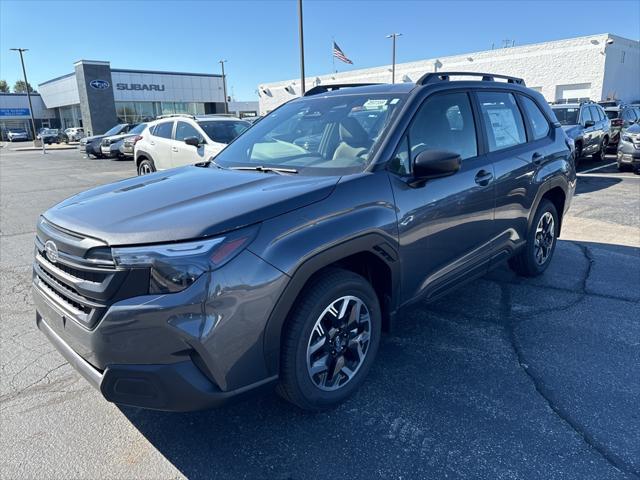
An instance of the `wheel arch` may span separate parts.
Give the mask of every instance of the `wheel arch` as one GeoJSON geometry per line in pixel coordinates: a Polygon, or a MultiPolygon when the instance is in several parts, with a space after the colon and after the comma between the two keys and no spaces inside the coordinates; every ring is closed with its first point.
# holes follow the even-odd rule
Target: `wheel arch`
{"type": "Polygon", "coordinates": [[[141,150],[135,153],[135,162],[136,170],[137,170],[142,160],[146,159],[151,160],[155,165],[155,162],[152,156],[147,152],[143,150],[141,150]]]}
{"type": "Polygon", "coordinates": [[[282,335],[290,313],[299,295],[316,275],[328,268],[342,268],[362,275],[371,283],[379,299],[383,316],[383,327],[389,330],[397,306],[400,277],[398,252],[381,234],[372,233],[355,238],[334,246],[312,256],[298,266],[276,304],[269,317],[264,333],[264,344],[265,362],[270,375],[279,373],[280,353],[282,335]]]}
{"type": "Polygon", "coordinates": [[[528,224],[528,229],[532,228],[532,223],[541,202],[546,199],[550,200],[556,208],[559,218],[558,233],[560,233],[566,205],[567,205],[567,187],[559,178],[556,181],[545,184],[545,186],[539,190],[532,208],[529,215],[528,224]]]}

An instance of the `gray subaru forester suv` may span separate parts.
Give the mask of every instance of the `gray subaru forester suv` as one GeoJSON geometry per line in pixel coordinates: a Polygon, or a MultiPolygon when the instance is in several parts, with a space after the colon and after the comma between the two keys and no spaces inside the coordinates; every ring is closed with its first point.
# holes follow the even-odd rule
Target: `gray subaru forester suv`
{"type": "Polygon", "coordinates": [[[304,409],[321,410],[340,404],[363,383],[376,355],[382,332],[401,317],[402,308],[412,302],[433,300],[507,260],[515,271],[525,276],[539,275],[549,266],[576,183],[571,144],[542,95],[525,87],[521,79],[490,74],[429,73],[415,84],[319,86],[270,113],[208,162],[121,181],[77,194],[45,212],[38,222],[33,277],[37,325],[70,363],[110,401],[152,409],[185,411],[207,408],[274,385],[281,396],[304,409]],[[310,133],[299,126],[313,121],[315,141],[299,141],[310,133]]]}

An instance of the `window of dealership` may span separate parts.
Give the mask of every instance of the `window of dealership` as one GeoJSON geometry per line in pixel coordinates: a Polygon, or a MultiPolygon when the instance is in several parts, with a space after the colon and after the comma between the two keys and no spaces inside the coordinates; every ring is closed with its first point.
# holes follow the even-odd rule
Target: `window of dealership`
{"type": "Polygon", "coordinates": [[[117,117],[120,122],[127,123],[137,123],[152,120],[158,116],[163,115],[183,113],[197,115],[201,115],[205,114],[205,107],[204,103],[198,102],[128,102],[116,101],[115,104],[117,117]]]}

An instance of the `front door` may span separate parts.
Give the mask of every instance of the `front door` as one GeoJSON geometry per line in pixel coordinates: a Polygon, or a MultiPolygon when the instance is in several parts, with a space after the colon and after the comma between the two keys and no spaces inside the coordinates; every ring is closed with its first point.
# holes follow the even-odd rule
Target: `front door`
{"type": "Polygon", "coordinates": [[[468,91],[437,93],[427,98],[418,110],[390,168],[395,173],[391,177],[398,213],[398,229],[402,263],[403,302],[418,296],[432,297],[444,291],[459,280],[486,273],[491,254],[487,247],[494,233],[494,170],[492,162],[478,149],[478,128],[468,91]],[[461,169],[451,176],[430,180],[419,186],[410,186],[410,164],[417,154],[426,149],[447,150],[459,153],[462,159],[461,169]]]}
{"type": "Polygon", "coordinates": [[[159,123],[154,127],[149,141],[151,148],[149,153],[151,154],[157,170],[162,170],[171,168],[171,157],[172,153],[171,150],[173,127],[175,122],[172,120],[159,123]]]}
{"type": "Polygon", "coordinates": [[[205,149],[204,136],[195,127],[188,123],[183,121],[178,121],[176,127],[175,138],[172,144],[172,166],[177,167],[202,162],[208,160],[209,155],[205,149]],[[185,143],[184,140],[190,137],[198,137],[201,144],[197,147],[185,143]]]}

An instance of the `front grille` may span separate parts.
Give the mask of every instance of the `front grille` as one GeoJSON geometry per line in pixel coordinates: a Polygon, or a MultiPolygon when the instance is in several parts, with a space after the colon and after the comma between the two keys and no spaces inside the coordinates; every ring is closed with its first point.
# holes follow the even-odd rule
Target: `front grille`
{"type": "Polygon", "coordinates": [[[128,274],[127,270],[117,269],[112,262],[102,256],[101,260],[87,259],[82,253],[97,248],[104,249],[104,243],[94,239],[84,237],[60,228],[43,220],[40,222],[35,244],[34,283],[50,301],[62,310],[71,318],[88,328],[93,328],[100,319],[110,304],[117,300],[120,287],[128,274]],[[54,242],[58,250],[58,254],[54,261],[47,257],[45,243],[50,240],[54,242]]]}

